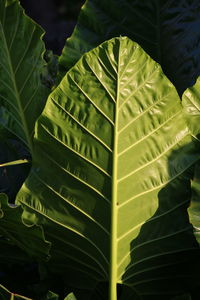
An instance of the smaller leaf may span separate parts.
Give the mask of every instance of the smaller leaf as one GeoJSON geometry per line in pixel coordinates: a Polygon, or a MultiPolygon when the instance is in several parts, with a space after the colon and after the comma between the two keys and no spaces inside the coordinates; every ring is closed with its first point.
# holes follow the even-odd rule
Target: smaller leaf
{"type": "Polygon", "coordinates": [[[44,300],[58,300],[59,298],[59,296],[53,292],[52,291],[48,291],[48,292],[44,300]]]}
{"type": "Polygon", "coordinates": [[[71,293],[67,296],[66,296],[64,300],[77,300],[73,293],[71,293]]]}
{"type": "MultiPolygon", "coordinates": [[[[183,105],[189,129],[190,129],[192,136],[200,141],[199,125],[200,121],[200,93],[199,95],[200,87],[200,76],[196,82],[194,86],[189,88],[184,92],[183,97],[183,105]]],[[[188,210],[189,214],[190,220],[194,228],[194,233],[197,240],[200,245],[200,160],[195,165],[195,170],[194,177],[191,184],[192,190],[192,196],[190,206],[188,210]]]]}
{"type": "Polygon", "coordinates": [[[7,238],[10,244],[17,246],[26,252],[32,257],[42,260],[46,260],[48,257],[50,244],[46,241],[45,241],[42,229],[38,226],[34,226],[34,224],[27,224],[23,223],[22,218],[23,211],[21,207],[22,206],[12,207],[8,204],[8,197],[4,194],[0,194],[0,235],[7,238]]]}
{"type": "Polygon", "coordinates": [[[200,93],[199,95],[200,87],[200,77],[199,77],[196,82],[196,83],[193,87],[189,88],[185,91],[183,95],[182,100],[183,105],[186,119],[188,124],[188,126],[191,132],[194,137],[199,138],[199,134],[200,110],[200,93]]]}
{"type": "Polygon", "coordinates": [[[55,56],[51,50],[46,50],[44,56],[45,62],[46,60],[46,64],[43,68],[41,76],[42,83],[48,88],[53,90],[55,87],[57,78],[58,68],[58,58],[56,55],[55,56]]]}

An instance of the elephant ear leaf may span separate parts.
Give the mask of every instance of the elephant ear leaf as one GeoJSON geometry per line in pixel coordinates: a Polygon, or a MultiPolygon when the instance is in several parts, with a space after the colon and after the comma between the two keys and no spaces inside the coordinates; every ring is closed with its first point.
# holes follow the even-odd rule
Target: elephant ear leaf
{"type": "Polygon", "coordinates": [[[0,68],[0,125],[12,133],[31,149],[32,147],[32,139],[35,122],[43,107],[47,92],[46,88],[41,83],[40,78],[40,74],[44,65],[42,54],[44,51],[44,45],[40,38],[44,32],[40,27],[24,14],[23,10],[18,1],[12,1],[0,0],[0,56],[1,57],[0,68]]]}
{"type": "Polygon", "coordinates": [[[79,287],[91,288],[99,282],[108,281],[110,286],[109,300],[116,300],[116,284],[123,284],[133,288],[137,295],[145,298],[151,296],[155,299],[164,299],[185,293],[185,281],[189,277],[188,287],[199,283],[194,271],[199,268],[198,264],[200,253],[187,212],[191,194],[190,183],[194,165],[199,157],[199,142],[192,136],[185,120],[182,105],[175,88],[164,75],[160,66],[147,55],[139,45],[124,37],[109,40],[83,56],[79,61],[66,75],[60,84],[49,96],[45,109],[37,121],[34,145],[33,165],[30,175],[20,191],[17,200],[23,207],[25,220],[31,218],[32,222],[43,226],[46,237],[52,244],[50,266],[56,271],[71,274],[66,278],[79,287]]]}

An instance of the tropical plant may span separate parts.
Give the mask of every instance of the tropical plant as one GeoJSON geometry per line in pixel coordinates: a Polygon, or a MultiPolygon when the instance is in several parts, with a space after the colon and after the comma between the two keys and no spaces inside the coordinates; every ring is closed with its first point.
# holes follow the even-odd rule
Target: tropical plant
{"type": "MultiPolygon", "coordinates": [[[[8,261],[38,261],[42,276],[48,278],[48,274],[56,274],[62,277],[63,285],[79,288],[77,299],[81,300],[98,298],[102,300],[147,299],[190,299],[193,291],[199,288],[198,276],[200,251],[197,241],[199,233],[198,183],[199,139],[199,93],[200,81],[184,92],[181,101],[174,86],[164,74],[160,66],[135,42],[126,37],[113,38],[103,42],[114,35],[126,34],[138,42],[159,62],[163,61],[156,51],[161,52],[161,39],[157,40],[153,49],[149,37],[152,29],[137,28],[137,17],[130,25],[131,15],[130,8],[149,25],[148,16],[158,14],[160,8],[152,1],[146,6],[145,15],[141,14],[143,5],[136,1],[119,1],[101,2],[100,7],[112,9],[112,15],[119,19],[118,5],[122,5],[128,13],[121,23],[116,22],[112,25],[111,18],[99,11],[97,20],[92,17],[97,8],[97,1],[87,1],[81,12],[78,24],[71,38],[67,43],[59,62],[68,71],[56,88],[51,92],[43,110],[45,96],[49,93],[40,80],[45,64],[41,56],[44,48],[40,37],[43,33],[39,27],[23,14],[18,1],[8,1],[2,0],[0,12],[0,37],[2,60],[0,74],[2,84],[0,90],[2,137],[8,142],[20,143],[26,150],[25,155],[16,157],[30,163],[30,159],[27,155],[27,148],[32,158],[32,166],[28,177],[17,196],[15,204],[11,208],[5,194],[0,195],[0,241],[5,251],[0,256],[8,261]],[[191,182],[195,171],[193,202],[190,211],[190,219],[196,230],[196,241],[187,211],[192,197],[191,182]],[[31,30],[34,34],[17,51],[11,50],[16,48],[20,38],[31,30]],[[95,26],[93,38],[88,39],[83,24],[86,20],[90,26],[95,26]],[[107,25],[101,36],[97,35],[100,22],[107,25]],[[17,249],[14,259],[7,254],[8,249],[17,249]],[[12,24],[11,19],[16,17],[17,27],[12,24]],[[38,49],[38,53],[30,47],[31,43],[38,49]],[[27,67],[35,61],[34,68],[27,67]]],[[[180,95],[188,82],[194,81],[195,74],[191,72],[186,82],[177,84],[180,95]]],[[[170,5],[161,7],[163,19],[172,9],[174,1],[169,1],[170,5]]],[[[180,67],[172,80],[176,82],[178,74],[184,78],[186,65],[180,67]]],[[[157,39],[160,35],[160,24],[154,26],[157,39]]],[[[9,162],[3,161],[2,167],[6,174],[9,162]]],[[[71,294],[65,299],[74,299],[71,294]]]]}

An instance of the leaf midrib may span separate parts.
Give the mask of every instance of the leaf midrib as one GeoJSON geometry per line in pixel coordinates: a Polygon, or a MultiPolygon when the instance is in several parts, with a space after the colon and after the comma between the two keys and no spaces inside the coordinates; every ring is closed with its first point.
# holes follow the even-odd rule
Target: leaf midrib
{"type": "Polygon", "coordinates": [[[118,253],[117,244],[117,204],[118,206],[117,199],[117,180],[118,168],[117,163],[118,155],[117,151],[118,147],[118,116],[119,110],[118,112],[119,92],[119,85],[120,79],[119,75],[120,63],[120,48],[121,42],[119,42],[118,61],[118,69],[116,82],[117,88],[116,94],[115,113],[115,119],[114,124],[115,122],[114,131],[113,156],[113,162],[112,183],[112,187],[111,210],[111,231],[110,254],[110,275],[109,300],[117,300],[117,251],[118,253]]]}

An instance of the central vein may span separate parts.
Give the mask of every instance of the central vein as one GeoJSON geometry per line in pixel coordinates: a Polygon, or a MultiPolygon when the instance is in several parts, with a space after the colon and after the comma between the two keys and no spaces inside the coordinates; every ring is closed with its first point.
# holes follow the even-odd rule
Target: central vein
{"type": "Polygon", "coordinates": [[[111,234],[110,255],[110,283],[109,296],[109,300],[117,300],[117,207],[118,203],[117,194],[117,175],[118,171],[117,166],[118,168],[117,159],[118,137],[118,119],[119,87],[119,77],[120,55],[120,45],[121,41],[119,39],[119,44],[118,65],[118,70],[116,82],[117,88],[116,95],[115,116],[114,136],[113,155],[113,163],[112,184],[112,189],[111,210],[111,234]]]}

